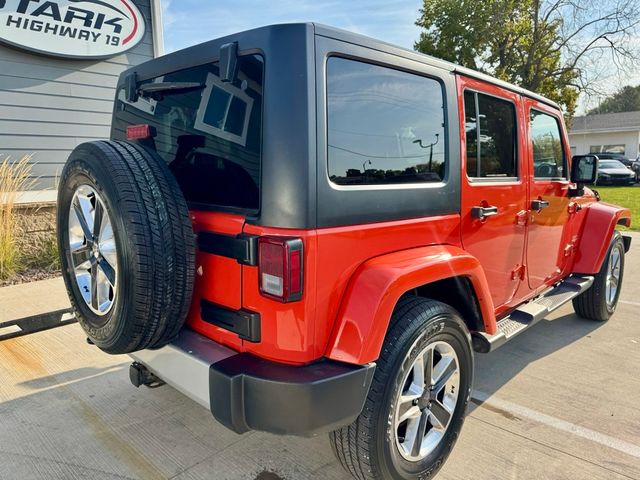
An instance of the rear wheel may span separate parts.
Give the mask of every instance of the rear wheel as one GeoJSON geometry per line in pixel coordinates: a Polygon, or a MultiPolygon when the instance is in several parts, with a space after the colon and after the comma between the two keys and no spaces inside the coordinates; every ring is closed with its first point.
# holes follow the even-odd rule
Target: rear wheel
{"type": "Polygon", "coordinates": [[[194,279],[195,241],[185,200],[175,180],[164,162],[154,153],[134,144],[102,141],[82,144],[73,151],[61,175],[58,200],[58,239],[63,275],[69,296],[79,322],[92,342],[106,352],[115,354],[128,353],[141,349],[161,347],[173,339],[183,325],[190,305],[194,279]]]}
{"type": "Polygon", "coordinates": [[[595,276],[593,285],[586,291],[573,300],[574,311],[583,318],[599,321],[607,321],[615,311],[620,295],[624,271],[624,260],[625,254],[624,243],[620,234],[615,232],[611,241],[607,254],[600,270],[595,276]]]}
{"type": "Polygon", "coordinates": [[[460,432],[470,396],[473,373],[473,361],[470,338],[464,323],[456,311],[447,305],[428,299],[414,297],[401,300],[393,316],[390,329],[385,340],[368,397],[363,411],[353,424],[331,433],[330,439],[334,452],[344,468],[356,478],[361,480],[408,479],[427,479],[435,475],[445,462],[460,432]]]}

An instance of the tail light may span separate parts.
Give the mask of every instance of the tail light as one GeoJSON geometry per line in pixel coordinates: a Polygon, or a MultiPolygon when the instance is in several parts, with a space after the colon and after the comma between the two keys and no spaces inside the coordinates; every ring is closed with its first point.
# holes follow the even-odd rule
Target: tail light
{"type": "Polygon", "coordinates": [[[128,140],[144,140],[156,137],[156,132],[155,128],[150,125],[146,124],[141,124],[139,125],[133,125],[127,126],[126,135],[128,140]]]}
{"type": "Polygon", "coordinates": [[[292,302],[302,298],[303,288],[303,241],[298,238],[274,237],[260,237],[258,241],[259,261],[259,274],[260,290],[263,295],[284,302],[292,302]]]}

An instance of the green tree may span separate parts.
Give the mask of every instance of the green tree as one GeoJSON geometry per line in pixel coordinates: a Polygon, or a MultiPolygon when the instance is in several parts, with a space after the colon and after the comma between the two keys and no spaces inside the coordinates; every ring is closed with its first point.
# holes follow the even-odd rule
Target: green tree
{"type": "Polygon", "coordinates": [[[611,113],[635,111],[640,111],[640,85],[636,86],[637,87],[625,86],[613,95],[607,98],[597,107],[587,112],[588,115],[604,113],[611,113]]]}
{"type": "Polygon", "coordinates": [[[608,0],[601,2],[584,0],[423,0],[423,6],[416,24],[424,29],[415,45],[416,50],[495,76],[541,94],[557,102],[563,107],[568,118],[574,114],[578,97],[581,92],[592,92],[600,77],[611,64],[604,63],[608,59],[618,68],[629,66],[638,58],[633,42],[640,23],[640,3],[636,0],[608,0]]]}

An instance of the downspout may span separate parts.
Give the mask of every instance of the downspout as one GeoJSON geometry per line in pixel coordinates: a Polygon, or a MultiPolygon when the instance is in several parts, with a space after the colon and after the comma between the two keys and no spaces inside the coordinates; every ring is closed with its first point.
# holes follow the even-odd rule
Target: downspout
{"type": "Polygon", "coordinates": [[[152,21],[153,49],[155,58],[159,57],[165,54],[164,41],[164,35],[163,20],[161,0],[151,0],[150,4],[151,8],[152,21]]]}

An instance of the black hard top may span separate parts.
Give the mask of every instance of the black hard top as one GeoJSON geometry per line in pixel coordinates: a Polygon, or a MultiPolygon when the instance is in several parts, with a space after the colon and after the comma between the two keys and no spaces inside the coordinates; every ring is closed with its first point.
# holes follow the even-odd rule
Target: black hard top
{"type": "MultiPolygon", "coordinates": [[[[201,55],[204,51],[210,51],[210,47],[216,46],[235,41],[243,37],[269,37],[271,32],[276,30],[280,31],[288,29],[298,30],[302,27],[309,29],[317,35],[392,54],[445,70],[481,80],[534,99],[560,109],[558,104],[547,98],[514,84],[500,80],[489,75],[431,56],[401,47],[360,34],[314,22],[301,23],[275,24],[240,32],[180,50],[143,64],[145,66],[158,66],[162,65],[165,71],[174,71],[183,67],[176,67],[184,62],[185,58],[201,55]]],[[[139,71],[140,66],[129,69],[139,71]]]]}

